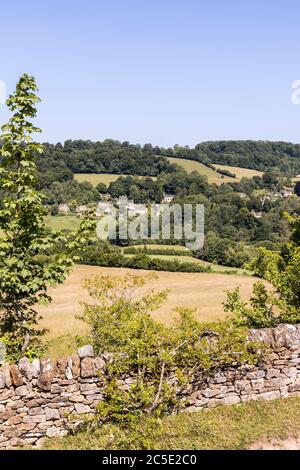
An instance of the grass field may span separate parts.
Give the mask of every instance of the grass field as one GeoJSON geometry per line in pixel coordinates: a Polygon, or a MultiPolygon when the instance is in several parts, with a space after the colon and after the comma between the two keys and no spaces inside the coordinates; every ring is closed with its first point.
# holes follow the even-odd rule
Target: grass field
{"type": "Polygon", "coordinates": [[[75,215],[69,215],[53,216],[49,215],[45,217],[45,222],[46,226],[54,230],[65,230],[63,229],[73,230],[79,227],[80,223],[80,219],[75,215]]]}
{"type": "Polygon", "coordinates": [[[247,178],[251,178],[255,176],[262,176],[263,172],[261,171],[244,168],[232,166],[228,166],[224,165],[214,164],[214,166],[218,169],[230,171],[231,173],[236,175],[236,178],[239,180],[244,177],[247,178]]]}
{"type": "MultiPolygon", "coordinates": [[[[153,313],[154,318],[166,324],[172,323],[177,315],[174,309],[180,306],[197,308],[196,317],[201,320],[211,320],[224,317],[222,303],[226,298],[226,292],[240,285],[242,297],[249,298],[256,278],[248,276],[228,275],[217,273],[186,273],[156,272],[157,279],[145,286],[144,291],[151,288],[157,291],[166,289],[170,289],[170,293],[166,303],[153,313]]],[[[80,301],[88,300],[88,295],[81,285],[84,278],[100,274],[121,275],[130,271],[136,274],[146,274],[150,271],[132,270],[121,268],[110,268],[82,265],[77,265],[64,284],[56,288],[49,289],[53,299],[52,305],[46,306],[39,306],[39,312],[43,318],[39,325],[50,329],[45,339],[49,341],[49,354],[53,357],[59,357],[73,351],[75,347],[74,338],[76,334],[85,334],[86,330],[85,324],[74,317],[82,312],[80,301]]]]}
{"type": "Polygon", "coordinates": [[[196,171],[205,176],[207,176],[209,183],[214,183],[219,184],[229,182],[238,182],[242,177],[251,178],[254,176],[262,176],[263,172],[255,170],[237,167],[215,164],[214,165],[215,168],[223,170],[227,170],[236,175],[236,178],[229,177],[227,176],[223,176],[217,172],[201,163],[193,160],[189,160],[172,157],[167,157],[170,162],[177,164],[181,166],[189,173],[196,171]]]}
{"type": "MultiPolygon", "coordinates": [[[[82,182],[88,182],[92,184],[95,188],[99,183],[103,183],[107,186],[112,182],[116,181],[119,177],[123,176],[125,177],[130,175],[118,174],[97,174],[93,173],[89,174],[83,174],[79,173],[81,174],[75,174],[74,176],[75,180],[81,183],[82,182]]],[[[156,177],[151,177],[151,179],[156,179],[156,177]]],[[[142,175],[137,177],[142,178],[142,175]]]]}
{"type": "Polygon", "coordinates": [[[134,245],[131,247],[138,249],[142,249],[146,246],[149,249],[166,250],[168,250],[185,251],[189,252],[190,250],[186,246],[182,245],[172,245],[150,244],[146,245],[142,244],[144,245],[134,245]]]}
{"type": "MultiPolygon", "coordinates": [[[[149,450],[245,450],[251,448],[261,448],[272,440],[278,450],[283,439],[299,438],[300,432],[300,397],[294,397],[270,401],[253,401],[233,406],[222,406],[212,409],[207,409],[192,413],[181,413],[177,415],[164,418],[162,422],[162,434],[156,437],[152,437],[149,446],[149,450]]],[[[122,445],[122,439],[124,435],[116,426],[107,426],[90,432],[80,432],[74,436],[69,435],[61,439],[48,439],[44,445],[43,449],[76,450],[125,449],[122,445]]]]}
{"type": "Polygon", "coordinates": [[[227,182],[237,182],[237,179],[231,177],[223,176],[212,169],[199,162],[192,160],[188,160],[179,158],[171,157],[167,157],[170,163],[174,163],[182,167],[189,173],[196,171],[202,175],[207,177],[209,183],[214,184],[212,183],[221,184],[227,182]]]}

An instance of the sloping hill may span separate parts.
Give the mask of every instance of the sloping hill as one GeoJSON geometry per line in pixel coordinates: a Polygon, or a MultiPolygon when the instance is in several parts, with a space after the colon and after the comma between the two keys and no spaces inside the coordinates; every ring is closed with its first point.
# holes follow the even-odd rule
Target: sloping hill
{"type": "Polygon", "coordinates": [[[167,157],[170,163],[179,165],[183,168],[189,173],[196,171],[200,174],[207,177],[209,183],[213,183],[220,184],[226,182],[236,182],[239,180],[234,178],[222,175],[216,171],[200,162],[193,160],[171,157],[167,157]]]}

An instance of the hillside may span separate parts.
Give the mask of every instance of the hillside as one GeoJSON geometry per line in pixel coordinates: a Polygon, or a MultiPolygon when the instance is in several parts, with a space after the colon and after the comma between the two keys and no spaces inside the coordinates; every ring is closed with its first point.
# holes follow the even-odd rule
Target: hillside
{"type": "MultiPolygon", "coordinates": [[[[120,174],[104,173],[77,173],[75,174],[74,175],[74,179],[78,182],[80,183],[85,182],[91,183],[93,187],[96,187],[99,183],[103,183],[104,185],[109,186],[110,183],[115,182],[118,178],[128,176],[133,176],[131,175],[120,174]]],[[[157,178],[153,176],[152,175],[151,179],[155,180],[157,178]]],[[[138,177],[142,178],[142,175],[138,177]]]]}
{"type": "Polygon", "coordinates": [[[263,173],[262,171],[254,170],[249,168],[245,168],[233,166],[215,164],[213,166],[219,170],[228,171],[236,176],[236,180],[238,180],[238,181],[242,178],[252,178],[255,176],[263,177],[263,173]]]}
{"type": "Polygon", "coordinates": [[[207,177],[208,183],[213,184],[220,184],[228,182],[237,182],[239,179],[226,176],[222,175],[213,169],[197,161],[187,159],[171,157],[167,157],[168,161],[173,164],[176,164],[183,168],[188,173],[195,171],[204,176],[207,177]]]}
{"type": "MultiPolygon", "coordinates": [[[[177,170],[172,163],[184,165],[179,159],[207,164],[225,165],[227,169],[231,167],[245,168],[262,172],[276,168],[283,173],[294,177],[300,173],[300,145],[283,142],[239,141],[227,141],[205,142],[198,144],[194,148],[175,146],[171,148],[165,148],[148,144],[140,145],[112,140],[106,140],[102,142],[95,142],[79,140],[75,141],[68,140],[63,144],[44,144],[44,154],[38,158],[38,166],[40,175],[41,187],[48,186],[51,182],[72,180],[75,173],[98,174],[157,176],[164,173],[171,173],[177,170]],[[173,160],[174,156],[177,160],[173,160]]],[[[202,174],[206,174],[212,182],[218,182],[219,178],[214,173],[213,169],[201,166],[202,174]]],[[[187,172],[192,171],[192,163],[187,163],[187,172]]]]}
{"type": "Polygon", "coordinates": [[[254,141],[249,140],[241,141],[233,141],[230,140],[226,141],[205,142],[197,144],[194,149],[185,150],[180,147],[176,149],[174,155],[181,157],[194,159],[203,162],[246,168],[263,171],[276,167],[285,173],[289,173],[293,175],[300,172],[300,145],[284,142],[254,141]]]}

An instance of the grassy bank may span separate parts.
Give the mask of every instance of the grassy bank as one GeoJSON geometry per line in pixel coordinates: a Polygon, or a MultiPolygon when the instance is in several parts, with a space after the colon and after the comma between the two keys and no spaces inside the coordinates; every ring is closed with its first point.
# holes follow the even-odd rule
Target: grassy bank
{"type": "MultiPolygon", "coordinates": [[[[150,449],[162,450],[190,449],[195,450],[241,450],[248,449],[252,444],[262,441],[273,439],[277,440],[300,435],[300,398],[285,398],[269,402],[254,401],[243,404],[204,410],[194,413],[181,413],[175,416],[164,418],[162,425],[162,435],[150,438],[150,449]]],[[[46,440],[44,449],[54,449],[71,450],[79,449],[83,450],[98,449],[125,449],[122,445],[122,438],[125,434],[115,426],[108,426],[95,432],[81,432],[74,436],[68,436],[62,439],[46,440]]]]}
{"type": "Polygon", "coordinates": [[[255,176],[263,177],[263,172],[261,171],[250,169],[233,166],[214,164],[214,167],[221,170],[225,170],[228,171],[233,174],[237,176],[235,177],[239,180],[244,177],[247,178],[251,178],[255,176]]]}
{"type": "Polygon", "coordinates": [[[207,177],[208,183],[213,184],[220,184],[230,182],[237,182],[238,180],[232,177],[227,176],[223,176],[213,169],[195,160],[190,160],[172,157],[167,157],[170,163],[179,165],[183,168],[189,173],[196,171],[200,174],[207,177]]]}

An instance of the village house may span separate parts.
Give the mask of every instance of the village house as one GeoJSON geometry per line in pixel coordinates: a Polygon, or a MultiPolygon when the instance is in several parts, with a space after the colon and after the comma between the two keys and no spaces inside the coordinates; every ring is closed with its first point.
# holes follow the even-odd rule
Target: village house
{"type": "Polygon", "coordinates": [[[135,205],[134,200],[128,200],[127,196],[120,196],[117,203],[119,207],[121,206],[127,209],[132,209],[132,211],[135,207],[135,205]]]}
{"type": "Polygon", "coordinates": [[[66,204],[60,204],[58,207],[58,212],[62,214],[69,214],[71,212],[69,206],[66,204]]]}
{"type": "Polygon", "coordinates": [[[80,205],[76,207],[76,214],[79,216],[83,214],[87,209],[87,206],[85,205],[80,205]]]}
{"type": "Polygon", "coordinates": [[[175,195],[171,194],[164,193],[164,197],[163,198],[162,203],[168,203],[168,204],[172,202],[175,197],[175,195]]]}
{"type": "Polygon", "coordinates": [[[104,215],[112,214],[113,212],[112,204],[111,202],[103,201],[99,201],[96,210],[96,214],[95,212],[96,217],[100,217],[104,215]]]}
{"type": "Polygon", "coordinates": [[[147,207],[141,204],[134,204],[134,207],[130,206],[132,207],[128,208],[128,216],[130,217],[134,217],[142,215],[147,214],[148,211],[147,207]]]}

